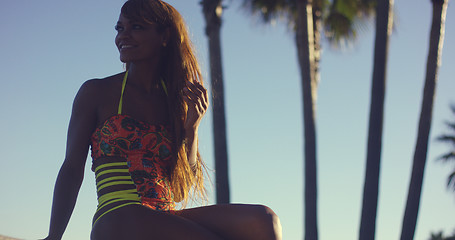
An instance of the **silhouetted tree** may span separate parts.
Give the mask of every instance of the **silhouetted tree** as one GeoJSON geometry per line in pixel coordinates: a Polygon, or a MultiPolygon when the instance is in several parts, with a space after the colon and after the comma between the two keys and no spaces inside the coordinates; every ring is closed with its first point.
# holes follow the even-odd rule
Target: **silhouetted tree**
{"type": "Polygon", "coordinates": [[[316,128],[315,117],[317,93],[319,78],[319,63],[321,56],[321,33],[325,33],[328,40],[334,44],[354,39],[356,35],[356,21],[361,20],[372,12],[373,6],[369,0],[358,1],[354,0],[334,0],[330,6],[328,1],[320,0],[244,0],[244,7],[254,14],[259,14],[265,23],[284,17],[294,31],[297,48],[297,53],[301,75],[302,96],[303,100],[304,135],[304,144],[305,188],[304,192],[305,206],[305,240],[311,240],[318,239],[317,218],[317,177],[316,128]]]}
{"type": "Polygon", "coordinates": [[[377,208],[379,185],[380,161],[381,157],[383,124],[386,77],[387,58],[389,42],[389,38],[392,32],[393,18],[393,0],[383,0],[377,2],[376,13],[376,30],[374,56],[374,64],[371,95],[367,152],[366,166],[362,210],[359,237],[360,240],[373,240],[375,237],[375,231],[377,208]]]}
{"type": "Polygon", "coordinates": [[[443,231],[439,231],[438,233],[431,233],[431,235],[429,239],[430,240],[455,240],[455,231],[452,235],[452,236],[443,237],[443,231]]]}
{"type": "Polygon", "coordinates": [[[216,194],[216,200],[217,204],[230,203],[230,194],[228,172],[228,157],[227,144],[226,123],[224,97],[224,89],[222,63],[221,43],[220,34],[222,22],[222,15],[223,9],[222,5],[222,0],[202,0],[201,2],[206,23],[206,34],[208,38],[209,46],[210,73],[212,96],[213,122],[214,145],[215,157],[215,172],[216,194]]]}
{"type": "Polygon", "coordinates": [[[432,26],[431,27],[429,49],[425,82],[417,139],[414,156],[413,165],[406,206],[402,225],[401,240],[413,240],[419,209],[421,192],[426,161],[427,156],[428,142],[432,118],[432,112],[439,66],[440,66],[445,27],[445,20],[448,0],[432,0],[433,10],[432,26]]]}
{"type": "Polygon", "coordinates": [[[431,235],[429,240],[444,240],[443,237],[443,232],[441,231],[439,232],[435,234],[436,233],[431,233],[431,235]]]}
{"type": "MultiPolygon", "coordinates": [[[[448,143],[451,147],[451,148],[448,153],[445,154],[438,158],[438,160],[441,160],[447,163],[451,161],[455,163],[455,104],[451,106],[451,109],[453,113],[454,119],[452,122],[445,122],[448,127],[450,132],[445,134],[443,134],[437,138],[437,140],[443,142],[448,143]]],[[[449,175],[448,179],[447,180],[447,187],[453,189],[451,190],[455,192],[455,168],[449,175]]]]}

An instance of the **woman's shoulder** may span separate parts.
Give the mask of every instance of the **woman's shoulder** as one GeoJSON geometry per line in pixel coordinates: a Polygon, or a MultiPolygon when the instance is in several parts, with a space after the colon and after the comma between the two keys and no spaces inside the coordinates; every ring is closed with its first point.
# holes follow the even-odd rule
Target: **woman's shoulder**
{"type": "Polygon", "coordinates": [[[88,80],[83,83],[80,88],[76,96],[76,99],[85,99],[84,103],[85,102],[96,102],[99,98],[103,98],[104,95],[109,94],[112,90],[122,86],[121,85],[122,77],[124,73],[120,73],[114,75],[103,78],[97,78],[88,80]]]}
{"type": "Polygon", "coordinates": [[[97,78],[88,80],[83,83],[80,88],[77,95],[81,95],[83,97],[87,97],[92,98],[100,95],[101,94],[109,92],[112,89],[119,88],[117,87],[122,85],[121,84],[123,73],[119,73],[114,75],[103,78],[97,78]]]}
{"type": "Polygon", "coordinates": [[[109,88],[114,87],[120,83],[121,83],[122,77],[124,75],[124,71],[123,73],[119,73],[114,75],[103,78],[97,78],[91,79],[86,81],[82,84],[81,89],[90,90],[97,90],[109,88]]]}

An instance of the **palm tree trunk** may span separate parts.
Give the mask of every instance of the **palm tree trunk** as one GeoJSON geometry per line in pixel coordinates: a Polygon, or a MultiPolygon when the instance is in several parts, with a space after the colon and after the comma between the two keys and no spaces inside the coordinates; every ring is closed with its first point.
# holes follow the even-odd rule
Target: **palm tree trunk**
{"type": "Polygon", "coordinates": [[[438,69],[441,63],[441,57],[444,37],[445,21],[448,0],[432,0],[433,6],[433,13],[431,30],[430,35],[429,52],[427,62],[427,69],[422,104],[418,131],[418,135],[414,154],[413,165],[406,206],[402,225],[401,240],[412,240],[414,236],[419,208],[421,192],[426,161],[427,156],[428,142],[432,118],[432,112],[435,93],[435,89],[438,76],[438,69]]]}
{"type": "Polygon", "coordinates": [[[230,194],[228,172],[228,161],[227,142],[226,125],[225,112],[223,79],[221,51],[220,31],[222,22],[221,18],[222,12],[221,0],[202,0],[201,2],[206,22],[206,34],[208,38],[209,46],[210,73],[212,93],[213,119],[213,132],[214,136],[216,183],[216,202],[220,204],[230,203],[230,194]]]}
{"type": "Polygon", "coordinates": [[[304,197],[305,201],[305,222],[304,224],[305,234],[304,240],[318,240],[317,217],[317,186],[316,151],[316,138],[315,115],[315,109],[316,83],[314,75],[314,42],[312,4],[312,0],[299,0],[297,3],[298,18],[297,23],[296,42],[298,53],[298,57],[301,73],[303,104],[304,126],[304,153],[305,159],[304,163],[305,169],[304,197]]]}
{"type": "MultiPolygon", "coordinates": [[[[321,32],[323,31],[322,6],[322,1],[319,0],[313,1],[312,7],[313,6],[312,12],[313,20],[313,31],[314,39],[313,37],[314,55],[314,72],[315,90],[319,84],[320,80],[320,63],[322,54],[321,37],[321,32]]],[[[315,103],[317,100],[317,91],[315,91],[313,96],[315,103]]]]}
{"type": "Polygon", "coordinates": [[[382,142],[383,121],[386,78],[386,71],[388,47],[389,38],[391,33],[393,15],[392,11],[393,5],[393,0],[382,0],[377,3],[376,15],[376,32],[374,56],[374,65],[371,95],[371,101],[369,121],[369,127],[366,166],[365,178],[363,196],[363,200],[359,238],[361,240],[373,240],[375,237],[375,229],[379,187],[380,165],[382,142]]]}

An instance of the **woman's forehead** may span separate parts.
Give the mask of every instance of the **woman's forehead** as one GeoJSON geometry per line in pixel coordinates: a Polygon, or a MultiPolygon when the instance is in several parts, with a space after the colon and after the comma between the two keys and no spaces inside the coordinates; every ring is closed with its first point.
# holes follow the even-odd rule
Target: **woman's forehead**
{"type": "Polygon", "coordinates": [[[146,21],[140,17],[134,18],[128,17],[122,14],[120,14],[119,18],[117,23],[128,24],[134,23],[151,24],[151,22],[146,21]]]}

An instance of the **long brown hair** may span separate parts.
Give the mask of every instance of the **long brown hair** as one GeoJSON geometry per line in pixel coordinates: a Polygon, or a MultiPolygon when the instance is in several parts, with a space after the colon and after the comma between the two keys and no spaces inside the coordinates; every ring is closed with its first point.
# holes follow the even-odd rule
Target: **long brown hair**
{"type": "Polygon", "coordinates": [[[167,88],[168,96],[168,104],[173,136],[174,148],[174,156],[170,171],[170,183],[173,194],[174,201],[185,203],[190,195],[190,191],[193,190],[192,196],[198,195],[203,198],[206,197],[203,178],[203,170],[205,167],[198,150],[197,155],[197,162],[196,166],[191,167],[188,162],[187,157],[187,151],[183,126],[186,116],[187,108],[186,104],[183,100],[183,94],[182,90],[185,86],[186,81],[196,81],[202,84],[202,77],[198,62],[194,53],[194,50],[188,34],[187,28],[183,18],[177,10],[170,5],[160,0],[128,0],[123,6],[120,13],[128,19],[149,23],[159,24],[158,31],[169,31],[169,38],[163,50],[161,76],[164,81],[167,88]]]}

